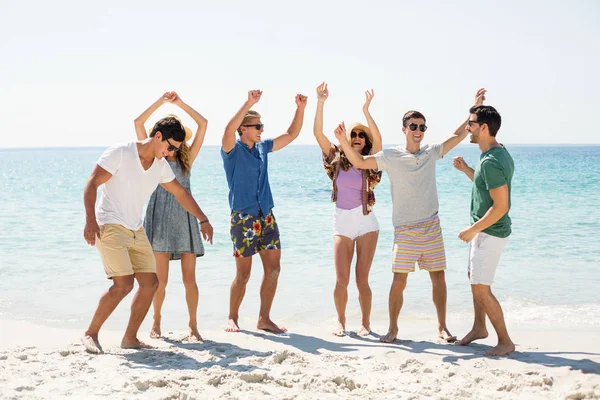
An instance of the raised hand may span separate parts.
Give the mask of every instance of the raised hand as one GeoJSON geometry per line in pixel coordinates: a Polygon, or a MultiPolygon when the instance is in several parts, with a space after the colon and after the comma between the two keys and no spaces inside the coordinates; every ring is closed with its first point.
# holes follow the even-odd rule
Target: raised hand
{"type": "Polygon", "coordinates": [[[485,88],[480,88],[477,92],[475,98],[475,106],[478,106],[483,104],[483,103],[486,99],[485,95],[487,91],[485,88]]]}
{"type": "Polygon", "coordinates": [[[316,88],[317,93],[318,101],[322,102],[326,101],[329,95],[327,84],[323,82],[316,88]]]}
{"type": "Polygon", "coordinates": [[[342,121],[334,131],[336,137],[339,141],[341,143],[345,141],[347,141],[346,136],[346,130],[344,122],[342,121]]]}
{"type": "Polygon", "coordinates": [[[369,107],[371,102],[374,97],[374,91],[372,88],[369,92],[369,90],[365,91],[366,100],[363,106],[363,111],[368,111],[369,107]]]}
{"type": "Polygon", "coordinates": [[[250,90],[248,93],[248,102],[252,105],[258,103],[262,95],[262,91],[260,90],[250,90]]]}
{"type": "Polygon", "coordinates": [[[463,157],[458,156],[453,158],[453,166],[457,169],[462,172],[464,172],[469,169],[469,166],[468,165],[463,158],[463,157]]]}
{"type": "Polygon", "coordinates": [[[298,108],[303,109],[306,107],[307,101],[307,96],[305,96],[301,94],[297,94],[295,97],[295,102],[298,108]]]}

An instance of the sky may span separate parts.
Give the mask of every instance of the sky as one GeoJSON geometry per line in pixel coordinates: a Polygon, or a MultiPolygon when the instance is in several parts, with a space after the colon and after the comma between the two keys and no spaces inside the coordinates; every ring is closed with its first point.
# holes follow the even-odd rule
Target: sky
{"type": "MultiPolygon", "coordinates": [[[[384,144],[404,143],[401,127],[402,114],[411,108],[423,112],[427,119],[426,143],[445,139],[467,116],[477,88],[488,88],[487,103],[496,107],[504,120],[497,140],[512,144],[600,144],[600,130],[593,117],[600,109],[600,1],[592,0],[559,1],[555,0],[491,1],[480,0],[364,1],[241,1],[235,0],[207,2],[189,1],[54,1],[0,0],[0,78],[1,148],[23,147],[104,146],[135,139],[133,120],[165,91],[176,90],[181,98],[209,120],[205,144],[219,145],[225,125],[245,101],[249,89],[263,89],[262,100],[253,108],[262,114],[266,138],[285,133],[295,112],[294,96],[299,92],[308,96],[303,129],[295,144],[316,144],[312,131],[318,83],[326,81],[331,92],[325,107],[324,131],[331,138],[338,122],[365,121],[361,111],[366,88],[376,90],[370,110],[382,133],[384,144]]],[[[148,129],[160,117],[173,112],[181,116],[185,124],[195,129],[194,123],[177,106],[165,105],[147,122],[148,129]]]]}

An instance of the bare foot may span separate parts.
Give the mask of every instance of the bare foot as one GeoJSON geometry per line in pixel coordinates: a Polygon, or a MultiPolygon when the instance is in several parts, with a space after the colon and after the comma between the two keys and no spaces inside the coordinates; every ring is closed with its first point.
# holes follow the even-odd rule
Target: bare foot
{"type": "Polygon", "coordinates": [[[155,347],[154,347],[136,339],[132,340],[127,340],[123,339],[121,343],[121,348],[126,349],[155,349],[155,347]]]}
{"type": "Polygon", "coordinates": [[[287,332],[287,328],[278,326],[273,322],[271,320],[259,319],[259,321],[257,324],[257,329],[262,330],[273,333],[282,333],[287,332]]]}
{"type": "Polygon", "coordinates": [[[161,337],[160,321],[158,321],[154,320],[153,325],[150,332],[150,337],[156,339],[161,337]]]}
{"type": "Polygon", "coordinates": [[[484,339],[488,337],[488,333],[486,329],[480,330],[472,329],[466,336],[456,343],[458,345],[466,345],[470,343],[475,340],[482,339],[484,339]]]}
{"type": "Polygon", "coordinates": [[[196,328],[191,328],[190,327],[188,340],[191,341],[195,341],[199,342],[203,341],[203,339],[196,328]]]}
{"type": "Polygon", "coordinates": [[[363,325],[356,333],[358,336],[365,337],[369,335],[370,335],[371,331],[370,328],[363,325]]]}
{"type": "Polygon", "coordinates": [[[514,343],[510,342],[509,343],[501,344],[500,343],[495,347],[489,351],[484,354],[487,356],[501,356],[506,355],[514,351],[515,351],[515,347],[514,343]]]}
{"type": "Polygon", "coordinates": [[[99,342],[98,337],[97,335],[84,335],[81,339],[81,341],[85,347],[87,352],[94,354],[103,354],[104,352],[99,342]]]}
{"type": "Polygon", "coordinates": [[[238,325],[237,320],[231,319],[229,319],[226,328],[225,326],[225,331],[228,332],[240,332],[240,329],[238,325]]]}
{"type": "Polygon", "coordinates": [[[438,337],[448,343],[454,343],[457,341],[457,337],[453,335],[452,336],[447,328],[445,328],[438,331],[438,337]]]}
{"type": "Polygon", "coordinates": [[[346,332],[344,324],[338,322],[338,326],[336,330],[332,334],[338,337],[342,337],[346,336],[346,332]]]}
{"type": "Polygon", "coordinates": [[[386,335],[380,338],[380,341],[386,343],[391,343],[397,338],[398,330],[397,328],[393,329],[390,328],[390,329],[386,335]]]}

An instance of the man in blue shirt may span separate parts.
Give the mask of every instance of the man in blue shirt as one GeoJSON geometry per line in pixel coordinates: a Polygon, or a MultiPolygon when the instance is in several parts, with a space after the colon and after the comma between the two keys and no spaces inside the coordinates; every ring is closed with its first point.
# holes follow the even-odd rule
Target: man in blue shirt
{"type": "Polygon", "coordinates": [[[229,332],[239,332],[239,308],[243,299],[250,275],[253,255],[259,253],[263,264],[264,276],[260,290],[261,304],[257,328],[276,333],[286,332],[286,328],[280,327],[270,319],[270,311],[276,290],[280,268],[281,248],[278,227],[272,212],[274,205],[268,178],[268,153],[282,149],[298,137],[302,127],[307,97],[299,94],[295,98],[297,108],[292,122],[287,132],[274,139],[261,140],[264,126],[261,122],[260,114],[250,109],[261,99],[262,91],[254,90],[248,92],[248,99],[227,125],[222,140],[221,152],[229,188],[229,200],[231,211],[231,238],[233,242],[233,254],[236,260],[236,275],[230,289],[230,305],[229,320],[225,330],[229,332]],[[240,138],[236,141],[236,130],[240,138]]]}

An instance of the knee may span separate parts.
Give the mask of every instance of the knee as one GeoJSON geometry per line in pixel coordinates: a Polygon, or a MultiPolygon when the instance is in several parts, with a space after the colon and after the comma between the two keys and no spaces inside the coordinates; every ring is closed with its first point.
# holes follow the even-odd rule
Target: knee
{"type": "Polygon", "coordinates": [[[471,286],[473,295],[476,300],[480,302],[482,302],[488,299],[491,295],[491,291],[489,287],[489,286],[477,284],[471,286]]]}
{"type": "Polygon", "coordinates": [[[349,277],[342,277],[338,276],[336,279],[336,288],[339,289],[347,289],[347,288],[349,285],[349,277]]]}
{"type": "Polygon", "coordinates": [[[277,265],[270,267],[265,273],[268,278],[271,279],[277,280],[280,274],[280,266],[278,263],[277,265]]]}
{"type": "Polygon", "coordinates": [[[445,275],[444,271],[434,271],[436,272],[431,272],[430,275],[431,281],[433,286],[436,287],[444,286],[445,284],[445,275]]]}
{"type": "Polygon", "coordinates": [[[163,279],[165,280],[157,280],[157,290],[160,291],[162,290],[163,291],[165,290],[168,283],[168,279],[163,279]]]}
{"type": "Polygon", "coordinates": [[[183,280],[184,286],[188,289],[193,288],[198,286],[194,277],[191,277],[183,276],[183,280]]]}
{"type": "Polygon", "coordinates": [[[395,292],[403,292],[406,287],[407,282],[408,274],[404,273],[396,273],[394,276],[394,281],[393,279],[391,290],[395,292]]]}
{"type": "Polygon", "coordinates": [[[113,289],[119,296],[124,297],[126,296],[133,290],[134,286],[133,282],[124,284],[117,285],[113,285],[113,289]]]}
{"type": "Polygon", "coordinates": [[[246,285],[248,282],[250,278],[250,273],[249,271],[247,272],[238,272],[236,275],[235,280],[235,284],[244,285],[246,285]]]}
{"type": "MultiPolygon", "coordinates": [[[[140,290],[148,291],[154,293],[159,289],[159,282],[158,278],[155,276],[147,279],[142,282],[140,282],[140,290]]],[[[166,287],[166,283],[165,281],[165,285],[166,287]]]]}
{"type": "Polygon", "coordinates": [[[364,276],[357,276],[356,281],[357,289],[358,287],[359,292],[369,291],[370,289],[369,283],[368,281],[368,277],[364,276]]]}

